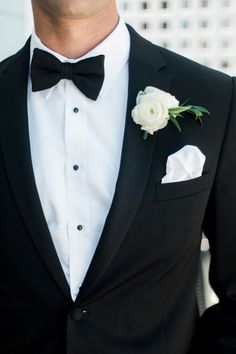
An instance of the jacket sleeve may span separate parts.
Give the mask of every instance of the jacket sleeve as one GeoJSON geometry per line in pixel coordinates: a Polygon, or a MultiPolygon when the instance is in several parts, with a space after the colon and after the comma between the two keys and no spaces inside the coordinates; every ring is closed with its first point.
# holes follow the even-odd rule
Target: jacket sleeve
{"type": "Polygon", "coordinates": [[[211,253],[210,278],[210,282],[219,299],[219,303],[207,309],[200,320],[199,328],[201,352],[205,354],[236,354],[236,84],[236,80],[233,78],[233,90],[231,108],[224,139],[214,184],[207,208],[203,224],[203,231],[209,240],[211,253]]]}

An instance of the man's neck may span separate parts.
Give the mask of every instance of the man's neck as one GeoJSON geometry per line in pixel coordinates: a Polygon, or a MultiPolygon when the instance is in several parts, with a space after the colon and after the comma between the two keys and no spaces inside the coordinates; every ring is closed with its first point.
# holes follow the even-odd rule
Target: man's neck
{"type": "Polygon", "coordinates": [[[85,19],[72,19],[54,18],[49,15],[39,11],[35,20],[35,30],[37,35],[45,46],[58,53],[70,59],[76,59],[82,56],[94,48],[108,36],[114,29],[117,26],[119,19],[116,8],[107,8],[106,13],[102,13],[93,18],[85,19]],[[109,16],[106,14],[109,13],[109,16]]]}

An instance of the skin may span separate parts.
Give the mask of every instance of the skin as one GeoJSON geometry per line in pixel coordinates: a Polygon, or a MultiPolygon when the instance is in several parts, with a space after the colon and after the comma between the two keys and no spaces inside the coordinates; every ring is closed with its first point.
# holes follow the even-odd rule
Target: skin
{"type": "Polygon", "coordinates": [[[116,0],[32,0],[32,6],[34,19],[35,29],[37,35],[45,46],[58,53],[68,58],[75,59],[81,57],[95,47],[111,33],[117,25],[119,19],[116,6],[116,0]]]}

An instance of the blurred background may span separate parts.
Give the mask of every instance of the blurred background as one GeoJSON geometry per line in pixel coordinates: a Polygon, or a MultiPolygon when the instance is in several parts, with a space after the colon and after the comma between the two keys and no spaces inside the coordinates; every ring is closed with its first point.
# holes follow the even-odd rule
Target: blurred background
{"type": "MultiPolygon", "coordinates": [[[[168,48],[206,65],[233,75],[236,73],[236,0],[117,0],[119,11],[122,17],[138,31],[142,35],[155,43],[168,48]]],[[[32,28],[32,17],[30,7],[31,0],[0,0],[0,60],[15,52],[22,46],[31,32],[32,28]]]]}
{"type": "MultiPolygon", "coordinates": [[[[236,75],[236,0],[117,0],[119,12],[126,22],[130,24],[142,35],[156,44],[166,47],[210,67],[223,71],[231,75],[236,75]]],[[[31,0],[0,0],[0,60],[1,60],[17,51],[25,42],[32,30],[33,24],[31,10],[31,0]]],[[[202,254],[201,271],[197,288],[200,311],[218,301],[208,282],[209,252],[208,240],[203,237],[202,246],[202,254]]]]}

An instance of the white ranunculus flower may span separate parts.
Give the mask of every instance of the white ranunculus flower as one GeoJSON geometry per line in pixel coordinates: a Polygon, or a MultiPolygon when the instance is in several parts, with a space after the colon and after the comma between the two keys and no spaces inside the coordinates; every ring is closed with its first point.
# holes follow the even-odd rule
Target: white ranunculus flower
{"type": "Polygon", "coordinates": [[[177,101],[175,97],[165,92],[154,87],[148,86],[144,92],[140,91],[137,97],[137,104],[132,111],[132,117],[135,123],[141,125],[141,129],[147,132],[152,135],[156,131],[163,128],[167,125],[169,118],[169,114],[168,109],[178,107],[179,105],[179,101],[177,101]]]}
{"type": "Polygon", "coordinates": [[[147,95],[155,95],[168,109],[173,108],[175,108],[179,106],[179,102],[174,96],[169,93],[152,86],[147,86],[144,92],[147,95]]]}

